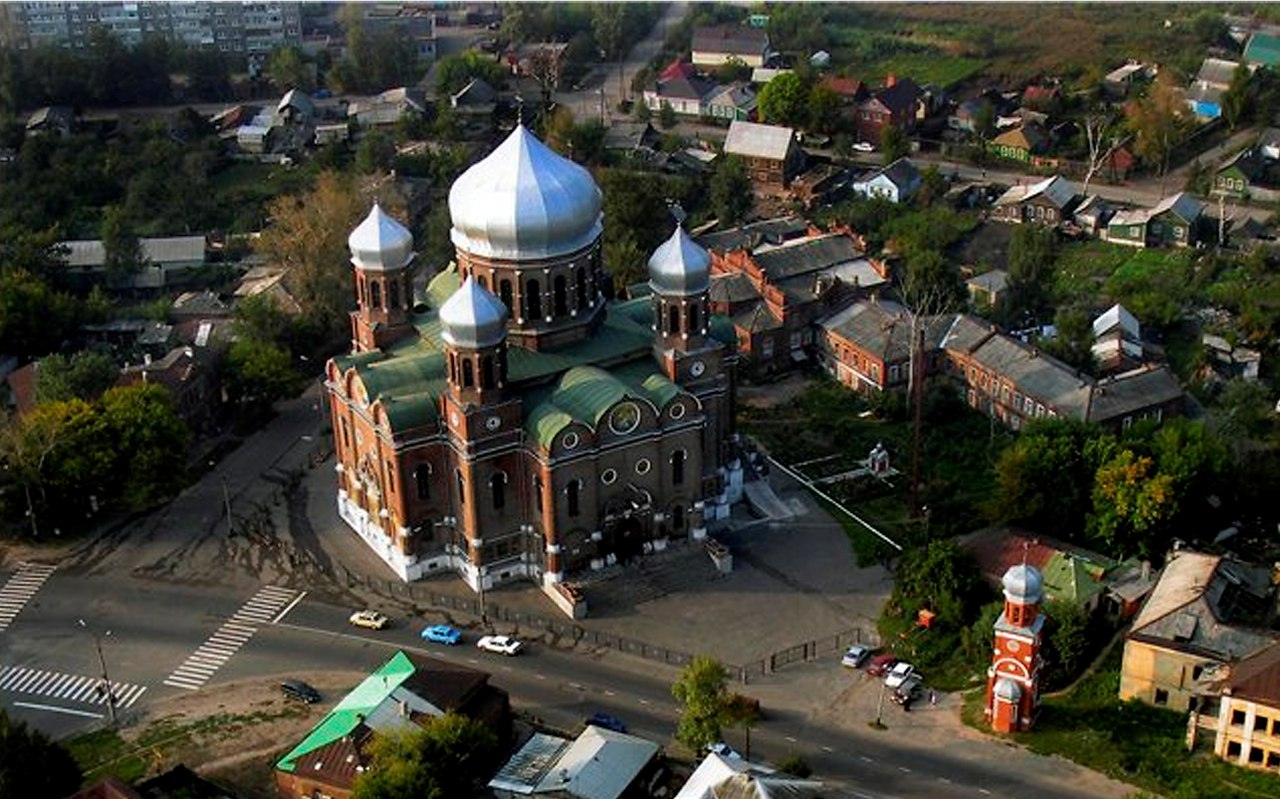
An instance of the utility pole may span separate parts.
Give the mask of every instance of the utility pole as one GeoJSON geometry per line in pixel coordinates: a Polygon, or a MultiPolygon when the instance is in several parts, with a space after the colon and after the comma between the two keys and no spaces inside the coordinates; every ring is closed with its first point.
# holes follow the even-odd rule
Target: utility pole
{"type": "Polygon", "coordinates": [[[94,639],[95,647],[101,670],[102,688],[105,692],[110,724],[114,728],[117,723],[115,707],[116,697],[109,677],[102,646],[102,639],[111,636],[111,631],[107,629],[106,633],[99,634],[94,630],[90,630],[84,619],[78,619],[78,625],[82,628],[88,630],[94,639]]]}

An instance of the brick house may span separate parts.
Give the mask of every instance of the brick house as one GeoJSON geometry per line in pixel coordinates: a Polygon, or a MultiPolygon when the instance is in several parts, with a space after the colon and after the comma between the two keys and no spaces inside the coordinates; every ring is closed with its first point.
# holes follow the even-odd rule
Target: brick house
{"type": "Polygon", "coordinates": [[[758,193],[780,193],[789,187],[792,178],[798,174],[803,167],[804,155],[799,145],[794,129],[739,120],[731,123],[723,148],[726,155],[734,155],[742,159],[747,173],[758,193]]]}
{"type": "Polygon", "coordinates": [[[1070,220],[1072,211],[1079,203],[1081,198],[1074,184],[1057,175],[1032,184],[1011,187],[994,202],[990,217],[998,221],[1018,223],[1033,223],[1053,227],[1070,220]]]}
{"type": "Polygon", "coordinates": [[[710,299],[713,312],[730,318],[746,372],[755,377],[779,374],[808,359],[813,352],[818,320],[846,306],[858,296],[873,293],[888,282],[888,269],[882,262],[867,259],[861,245],[846,228],[825,232],[812,228],[779,245],[733,246],[742,242],[722,233],[703,238],[712,256],[712,283],[710,299]],[[730,247],[718,250],[715,237],[730,247]]]}
{"type": "Polygon", "coordinates": [[[923,92],[917,84],[908,78],[899,78],[891,75],[886,78],[886,85],[857,106],[856,131],[860,140],[874,143],[878,142],[884,129],[893,126],[905,132],[913,130],[918,119],[923,92]]]}
{"type": "Polygon", "coordinates": [[[276,764],[274,773],[278,799],[306,799],[321,795],[336,799],[350,799],[355,780],[370,763],[368,748],[375,736],[411,731],[446,713],[454,713],[482,722],[504,743],[511,734],[510,703],[506,692],[488,684],[489,675],[483,672],[399,651],[336,704],[314,728],[276,764]]]}
{"type": "MultiPolygon", "coordinates": [[[[1096,423],[1111,429],[1126,429],[1141,419],[1159,420],[1180,413],[1185,393],[1174,375],[1165,366],[1144,366],[1098,380],[1070,367],[977,318],[962,314],[946,315],[926,319],[921,326],[925,333],[926,375],[946,377],[957,383],[967,404],[1017,431],[1032,419],[1061,417],[1096,423]]],[[[909,334],[901,332],[911,321],[900,305],[859,300],[846,310],[823,323],[820,360],[825,369],[842,384],[862,390],[904,389],[909,378],[903,371],[910,355],[909,334]]]]}

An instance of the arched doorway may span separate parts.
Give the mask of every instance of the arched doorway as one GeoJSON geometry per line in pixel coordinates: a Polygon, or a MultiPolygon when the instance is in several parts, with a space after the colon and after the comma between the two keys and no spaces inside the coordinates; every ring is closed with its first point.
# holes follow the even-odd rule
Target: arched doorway
{"type": "Polygon", "coordinates": [[[599,555],[602,559],[613,553],[620,564],[625,565],[644,553],[644,544],[652,538],[651,521],[653,512],[652,497],[648,491],[629,484],[620,493],[610,498],[605,504],[599,555]]]}

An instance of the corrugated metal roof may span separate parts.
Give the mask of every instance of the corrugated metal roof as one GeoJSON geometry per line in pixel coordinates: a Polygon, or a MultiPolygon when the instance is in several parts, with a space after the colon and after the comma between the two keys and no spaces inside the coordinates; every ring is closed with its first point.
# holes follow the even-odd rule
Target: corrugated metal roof
{"type": "Polygon", "coordinates": [[[509,791],[520,794],[531,794],[559,760],[571,743],[568,739],[540,733],[535,734],[517,751],[488,783],[489,788],[509,791]]]}
{"type": "Polygon", "coordinates": [[[791,128],[735,120],[731,124],[724,145],[724,153],[749,157],[784,160],[794,140],[795,131],[791,128]]]}
{"type": "MultiPolygon", "coordinates": [[[[206,242],[204,236],[185,236],[179,237],[145,238],[139,240],[143,260],[158,265],[200,262],[204,262],[206,242]]],[[[101,240],[76,240],[63,242],[58,245],[67,248],[66,262],[68,266],[79,268],[93,268],[105,266],[106,260],[105,246],[101,240]]]]}
{"type": "Polygon", "coordinates": [[[638,737],[589,725],[562,755],[555,765],[539,784],[537,792],[563,791],[579,799],[617,799],[631,784],[657,754],[660,748],[658,744],[638,737]]]}

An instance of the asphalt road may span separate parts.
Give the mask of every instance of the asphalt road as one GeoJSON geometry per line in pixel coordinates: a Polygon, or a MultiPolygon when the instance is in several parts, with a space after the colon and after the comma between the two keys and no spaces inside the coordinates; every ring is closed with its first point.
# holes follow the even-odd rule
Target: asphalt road
{"type": "MultiPolygon", "coordinates": [[[[397,648],[411,649],[440,659],[490,671],[494,683],[510,692],[514,705],[558,726],[571,727],[598,710],[623,718],[636,733],[665,743],[674,730],[678,710],[668,691],[676,671],[614,653],[558,649],[535,642],[523,656],[510,659],[484,653],[469,645],[474,633],[460,646],[451,648],[422,642],[417,631],[438,619],[396,619],[391,628],[378,632],[358,630],[345,623],[351,608],[317,601],[307,595],[267,614],[271,620],[249,625],[253,632],[214,670],[203,690],[216,691],[219,683],[336,670],[368,671],[383,662],[397,648]]],[[[69,571],[53,574],[0,637],[0,687],[5,684],[4,669],[24,669],[69,675],[64,684],[99,675],[94,632],[99,634],[110,676],[134,702],[120,712],[123,720],[152,700],[185,691],[163,684],[170,675],[255,600],[258,589],[195,585],[129,577],[94,577],[69,571]],[[78,619],[86,619],[91,629],[80,628],[78,619]]],[[[766,719],[752,733],[752,756],[772,761],[793,753],[804,756],[822,779],[845,786],[858,797],[1025,796],[1065,799],[1079,794],[1063,781],[1052,760],[1020,758],[1017,769],[1004,767],[987,746],[962,741],[942,749],[908,747],[868,728],[865,733],[826,727],[784,707],[765,707],[766,719]]],[[[81,701],[0,688],[0,701],[13,715],[58,738],[104,724],[106,706],[92,698],[81,701]]],[[[730,742],[741,748],[740,732],[729,732],[730,742]]],[[[886,704],[886,721],[901,710],[886,704]]],[[[812,664],[802,668],[840,668],[834,664],[812,664]]]]}

